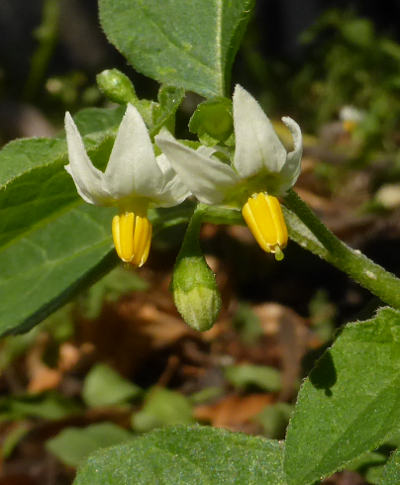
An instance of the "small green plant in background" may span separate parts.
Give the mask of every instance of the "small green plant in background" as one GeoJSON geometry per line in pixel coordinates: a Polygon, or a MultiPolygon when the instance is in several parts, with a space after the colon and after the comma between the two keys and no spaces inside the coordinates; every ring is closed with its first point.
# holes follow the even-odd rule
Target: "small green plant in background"
{"type": "MultiPolygon", "coordinates": [[[[148,257],[152,235],[156,240],[161,229],[185,223],[189,226],[176,262],[171,288],[176,306],[185,320],[197,331],[211,328],[222,304],[214,275],[205,260],[198,239],[202,223],[247,225],[262,249],[280,261],[289,238],[350,276],[386,304],[369,321],[348,323],[315,365],[302,385],[295,406],[277,406],[257,416],[269,439],[193,425],[191,399],[169,390],[154,387],[146,394],[103,363],[93,367],[86,378],[82,395],[86,407],[117,405],[131,411],[132,400],[144,398],[144,408],[129,417],[136,435],[112,423],[96,424],[85,430],[70,428],[46,444],[49,450],[70,466],[80,465],[75,485],[239,483],[308,485],[329,476],[382,445],[400,430],[400,279],[335,237],[292,188],[299,175],[303,141],[298,123],[284,116],[290,147],[281,142],[273,126],[253,96],[238,85],[231,96],[231,68],[255,3],[250,0],[147,1],[99,0],[100,23],[108,39],[137,71],[161,83],[157,101],[138,98],[129,77],[112,68],[98,76],[99,88],[118,108],[88,108],[66,118],[66,132],[56,137],[14,140],[0,151],[0,201],[2,212],[0,239],[0,334],[24,333],[119,264],[113,245],[111,226],[117,253],[123,261],[140,268],[148,257]],[[174,135],[175,114],[188,90],[205,98],[193,114],[188,128],[199,140],[177,140],[174,135]],[[285,440],[278,441],[289,417],[285,440]],[[166,423],[174,426],[155,430],[166,423]],[[193,197],[181,205],[190,192],[193,197]],[[100,443],[102,449],[90,455],[100,443]]],[[[328,80],[317,87],[313,103],[325,103],[317,115],[326,119],[350,97],[369,114],[360,123],[366,145],[380,134],[381,107],[368,106],[367,86],[379,84],[381,77],[390,85],[380,101],[386,110],[397,81],[393,67],[400,57],[395,44],[383,39],[378,41],[388,56],[384,67],[374,56],[376,37],[369,23],[331,13],[309,37],[310,43],[326,25],[336,27],[341,37],[322,67],[328,80]],[[352,48],[358,73],[365,73],[368,52],[378,79],[347,79],[352,48]]],[[[242,364],[225,367],[226,379],[239,390],[252,386],[272,392],[281,391],[281,374],[271,367],[242,364]]],[[[73,413],[74,403],[62,404],[51,395],[38,406],[23,397],[1,402],[6,415],[73,413]]],[[[331,339],[331,314],[324,296],[315,297],[312,313],[322,341],[331,339]]],[[[396,484],[400,466],[397,451],[379,470],[377,484],[396,484]]],[[[247,328],[237,323],[249,340],[258,338],[257,321],[247,328]]],[[[96,316],[102,285],[98,285],[88,312],[96,316]]],[[[145,290],[145,286],[135,279],[121,285],[145,290]]],[[[391,131],[394,121],[391,117],[385,130],[391,131]]]]}
{"type": "Polygon", "coordinates": [[[398,123],[400,108],[398,93],[400,86],[400,79],[398,67],[400,60],[400,45],[392,39],[377,32],[370,20],[358,17],[351,11],[329,10],[311,27],[300,37],[307,50],[307,62],[294,81],[293,89],[300,109],[315,131],[326,122],[339,118],[340,110],[349,105],[360,111],[362,116],[357,124],[356,133],[361,142],[366,154],[370,149],[392,151],[397,149],[394,134],[399,128],[398,123]],[[317,110],[309,109],[315,105],[319,106],[317,110]]]}

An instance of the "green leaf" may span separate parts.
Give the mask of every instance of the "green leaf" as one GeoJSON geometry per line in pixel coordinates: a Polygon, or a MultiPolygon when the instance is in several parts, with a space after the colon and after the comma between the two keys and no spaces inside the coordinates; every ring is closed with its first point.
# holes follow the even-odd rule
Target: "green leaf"
{"type": "Polygon", "coordinates": [[[346,463],[363,453],[374,449],[383,442],[387,434],[397,428],[400,417],[400,312],[385,307],[379,311],[376,317],[368,321],[349,324],[343,330],[332,347],[325,352],[301,388],[295,410],[287,431],[285,457],[285,469],[289,484],[303,485],[309,484],[345,467],[346,463]]]}
{"type": "Polygon", "coordinates": [[[144,432],[151,430],[154,428],[168,425],[185,424],[191,424],[195,421],[192,416],[192,407],[189,399],[177,392],[159,387],[154,387],[147,396],[142,410],[132,416],[132,426],[135,431],[144,432]]]}
{"type": "Polygon", "coordinates": [[[28,434],[30,430],[30,426],[25,422],[18,422],[20,423],[15,423],[12,429],[4,438],[1,449],[1,459],[5,460],[10,457],[13,452],[18,445],[24,437],[28,434]]]}
{"type": "Polygon", "coordinates": [[[116,129],[119,125],[125,112],[125,106],[113,109],[93,108],[87,108],[80,111],[74,116],[74,120],[82,136],[92,133],[116,129]]]}
{"type": "Polygon", "coordinates": [[[64,397],[60,394],[53,392],[46,393],[18,396],[3,397],[0,401],[0,420],[15,420],[27,417],[32,417],[57,420],[80,411],[80,407],[73,401],[64,397]]]}
{"type": "Polygon", "coordinates": [[[90,370],[85,379],[82,392],[83,399],[87,405],[91,407],[102,406],[109,406],[126,402],[140,395],[142,391],[140,388],[122,377],[110,367],[104,364],[97,364],[90,370]]]}
{"type": "MultiPolygon", "coordinates": [[[[65,302],[81,288],[112,267],[116,261],[113,255],[109,255],[112,245],[110,226],[113,210],[97,208],[84,203],[77,194],[71,178],[64,169],[67,159],[67,148],[64,138],[54,139],[23,139],[9,143],[0,153],[0,334],[25,332],[65,302]]],[[[100,168],[105,166],[113,143],[115,130],[120,120],[121,110],[107,110],[91,109],[82,111],[77,117],[77,122],[85,136],[85,143],[91,157],[100,168]]]]}
{"type": "MultiPolygon", "coordinates": [[[[0,151],[0,335],[20,333],[27,331],[86,287],[97,280],[118,263],[112,247],[111,222],[115,210],[108,208],[98,208],[84,203],[77,193],[71,177],[63,168],[68,163],[66,140],[62,137],[54,139],[26,139],[13,141],[0,151]]],[[[111,109],[90,108],[79,112],[74,118],[84,137],[85,146],[94,164],[101,169],[106,167],[124,108],[111,109]]],[[[178,90],[160,89],[161,118],[156,121],[171,119],[181,98],[178,90]]],[[[155,218],[155,225],[163,222],[154,210],[148,216],[155,218]]],[[[149,129],[156,127],[151,120],[149,129]]],[[[178,221],[169,221],[170,226],[178,221]]]]}
{"type": "Polygon", "coordinates": [[[379,485],[395,485],[400,483],[400,450],[396,450],[391,456],[389,460],[384,468],[381,481],[380,480],[379,485]]]}
{"type": "Polygon", "coordinates": [[[189,399],[191,403],[195,405],[202,404],[206,403],[210,401],[214,401],[225,393],[223,387],[211,386],[212,387],[207,387],[190,395],[189,399]]]}
{"type": "Polygon", "coordinates": [[[0,249],[0,261],[2,272],[0,276],[0,334],[25,332],[31,328],[77,293],[79,289],[94,281],[100,274],[113,266],[116,261],[114,255],[107,257],[112,245],[109,226],[112,214],[107,210],[99,210],[77,202],[76,207],[71,206],[66,210],[47,220],[43,220],[39,225],[11,244],[0,249]]]}
{"type": "Polygon", "coordinates": [[[254,4],[254,0],[199,0],[195,2],[185,2],[172,0],[99,0],[100,22],[108,38],[138,71],[160,82],[184,88],[206,96],[224,95],[229,82],[230,70],[254,4]]]}
{"type": "Polygon", "coordinates": [[[76,467],[82,463],[89,454],[97,450],[124,442],[133,438],[132,433],[112,423],[105,422],[88,426],[85,428],[70,427],[65,429],[55,437],[46,442],[46,448],[65,464],[69,466],[76,467]]]}
{"type": "Polygon", "coordinates": [[[252,308],[250,304],[239,302],[239,304],[235,314],[234,314],[232,322],[233,326],[240,336],[240,338],[244,343],[248,345],[255,344],[258,340],[263,334],[263,330],[261,324],[260,319],[255,313],[252,308]]]}
{"type": "Polygon", "coordinates": [[[278,442],[207,427],[188,427],[180,426],[155,431],[124,445],[114,447],[96,452],[78,472],[74,485],[138,485],[162,483],[164,485],[240,485],[244,484],[259,485],[285,485],[282,469],[282,445],[278,442]]]}
{"type": "Polygon", "coordinates": [[[240,389],[244,389],[250,387],[255,387],[267,391],[279,391],[281,388],[281,376],[279,371],[272,367],[247,364],[241,364],[243,365],[229,366],[225,369],[225,376],[231,384],[240,389]]]}
{"type": "Polygon", "coordinates": [[[361,455],[346,465],[346,470],[356,471],[361,475],[367,480],[368,484],[379,484],[383,472],[384,466],[387,461],[387,457],[383,454],[376,452],[368,452],[361,455]]]}

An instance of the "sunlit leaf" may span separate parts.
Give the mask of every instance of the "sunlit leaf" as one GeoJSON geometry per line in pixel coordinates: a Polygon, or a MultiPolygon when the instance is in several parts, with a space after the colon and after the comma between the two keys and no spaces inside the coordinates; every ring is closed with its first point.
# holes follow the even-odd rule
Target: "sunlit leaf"
{"type": "Polygon", "coordinates": [[[101,24],[108,38],[138,71],[160,82],[194,91],[205,96],[224,95],[229,82],[230,70],[255,0],[199,0],[195,2],[181,2],[173,0],[100,0],[99,4],[101,24]]]}
{"type": "MultiPolygon", "coordinates": [[[[85,204],[77,194],[71,178],[64,169],[67,159],[67,148],[64,138],[51,139],[26,139],[13,141],[0,152],[0,334],[24,332],[28,330],[65,302],[82,287],[92,281],[115,264],[115,260],[108,255],[112,247],[112,242],[109,228],[113,211],[108,209],[101,209],[85,204]]],[[[105,167],[113,142],[114,136],[122,111],[118,110],[85,110],[78,115],[78,123],[84,133],[86,145],[90,155],[99,167],[105,167]]]]}
{"type": "Polygon", "coordinates": [[[136,485],[161,483],[165,485],[238,485],[246,484],[257,485],[285,485],[282,469],[282,445],[278,442],[207,427],[188,427],[180,426],[155,431],[126,444],[102,450],[92,455],[78,472],[74,485],[136,485]]]}
{"type": "Polygon", "coordinates": [[[376,317],[368,321],[349,324],[343,330],[331,348],[326,351],[301,388],[295,410],[287,432],[285,451],[285,469],[289,484],[298,485],[312,484],[317,480],[345,467],[346,463],[368,451],[373,450],[383,442],[388,433],[398,428],[400,415],[400,313],[388,307],[379,311],[376,317]]]}

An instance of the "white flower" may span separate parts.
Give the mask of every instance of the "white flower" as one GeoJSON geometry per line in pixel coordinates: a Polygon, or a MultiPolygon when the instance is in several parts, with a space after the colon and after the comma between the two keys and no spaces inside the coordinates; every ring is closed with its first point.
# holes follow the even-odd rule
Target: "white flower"
{"type": "Polygon", "coordinates": [[[365,113],[361,110],[352,105],[345,105],[343,106],[342,106],[339,112],[339,117],[341,121],[353,121],[358,123],[358,122],[362,121],[365,116],[365,113]]]}
{"type": "Polygon", "coordinates": [[[359,109],[352,105],[345,105],[340,109],[339,114],[339,118],[342,122],[343,129],[348,133],[352,133],[359,124],[364,120],[365,116],[365,112],[359,109]]]}
{"type": "Polygon", "coordinates": [[[287,230],[279,203],[275,196],[282,196],[296,181],[301,170],[302,141],[301,130],[297,123],[287,116],[281,119],[289,129],[293,138],[294,150],[288,153],[277,136],[270,121],[254,98],[240,86],[236,85],[233,97],[233,107],[234,129],[236,144],[232,166],[223,163],[212,155],[215,151],[202,149],[196,151],[179,143],[165,129],[156,138],[157,144],[167,156],[171,164],[184,183],[199,200],[206,204],[219,204],[240,207],[245,220],[259,244],[265,251],[275,253],[278,258],[282,256],[281,248],[287,244],[287,230]]]}
{"type": "Polygon", "coordinates": [[[68,147],[69,163],[65,168],[72,177],[79,194],[86,202],[101,206],[115,206],[120,212],[114,217],[112,227],[115,246],[118,254],[123,261],[142,267],[146,260],[150,249],[152,227],[147,218],[147,210],[151,207],[169,207],[181,203],[189,194],[188,190],[182,183],[172,168],[165,155],[155,157],[151,141],[144,122],[136,108],[129,104],[118,131],[106,170],[103,172],[94,167],[87,154],[80,134],[68,111],[65,116],[65,127],[68,147]]]}

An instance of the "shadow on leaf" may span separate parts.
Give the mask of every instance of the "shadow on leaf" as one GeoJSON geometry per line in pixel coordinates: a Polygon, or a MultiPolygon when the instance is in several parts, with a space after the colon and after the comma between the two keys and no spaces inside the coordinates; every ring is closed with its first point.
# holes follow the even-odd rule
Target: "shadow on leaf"
{"type": "Polygon", "coordinates": [[[337,377],[336,371],[334,365],[331,354],[328,350],[321,358],[318,362],[316,366],[310,374],[310,380],[314,387],[318,389],[324,389],[327,396],[331,396],[332,392],[330,388],[336,383],[337,377]]]}

